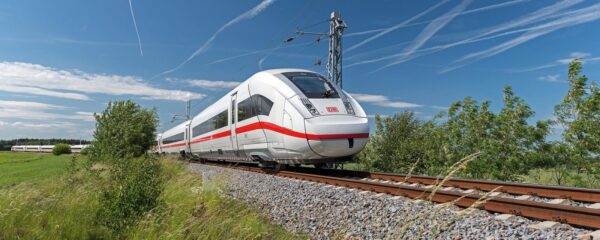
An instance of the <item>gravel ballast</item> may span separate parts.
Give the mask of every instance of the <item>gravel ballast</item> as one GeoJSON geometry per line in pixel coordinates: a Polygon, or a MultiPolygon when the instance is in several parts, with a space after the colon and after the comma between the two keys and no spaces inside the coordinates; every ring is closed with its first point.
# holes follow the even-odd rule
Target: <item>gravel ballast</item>
{"type": "Polygon", "coordinates": [[[465,211],[452,205],[435,204],[425,201],[416,201],[411,199],[304,181],[257,173],[199,164],[189,164],[188,169],[200,173],[207,184],[218,179],[224,194],[229,197],[240,200],[258,209],[275,224],[280,224],[289,232],[306,234],[313,239],[396,239],[401,236],[406,239],[422,238],[427,239],[574,239],[590,231],[563,224],[544,230],[533,230],[529,226],[539,222],[519,217],[506,221],[494,220],[495,215],[481,210],[465,211]]]}

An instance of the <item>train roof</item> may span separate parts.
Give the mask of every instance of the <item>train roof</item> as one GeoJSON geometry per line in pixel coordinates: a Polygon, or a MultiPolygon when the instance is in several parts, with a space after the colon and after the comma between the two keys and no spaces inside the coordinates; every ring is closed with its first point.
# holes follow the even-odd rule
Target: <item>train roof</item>
{"type": "MultiPolygon", "coordinates": [[[[228,104],[218,104],[220,103],[229,102],[229,96],[235,92],[239,91],[240,88],[246,88],[250,81],[266,81],[262,76],[269,75],[273,77],[269,79],[277,79],[281,81],[281,78],[275,75],[290,72],[306,72],[319,74],[319,73],[312,71],[304,69],[294,68],[278,68],[274,69],[265,70],[258,72],[252,75],[248,78],[219,99],[208,105],[211,106],[222,106],[223,108],[227,108],[228,104]]],[[[223,110],[216,107],[207,107],[198,113],[194,115],[191,119],[184,122],[176,126],[166,130],[161,133],[157,134],[157,138],[165,137],[169,137],[184,131],[185,127],[190,124],[192,120],[201,120],[202,121],[207,119],[198,119],[198,117],[203,118],[207,118],[214,115],[223,110]]]]}
{"type": "Polygon", "coordinates": [[[315,72],[310,70],[295,68],[279,68],[277,69],[272,69],[266,70],[256,73],[257,74],[261,73],[278,74],[289,72],[306,72],[317,73],[315,72]]]}

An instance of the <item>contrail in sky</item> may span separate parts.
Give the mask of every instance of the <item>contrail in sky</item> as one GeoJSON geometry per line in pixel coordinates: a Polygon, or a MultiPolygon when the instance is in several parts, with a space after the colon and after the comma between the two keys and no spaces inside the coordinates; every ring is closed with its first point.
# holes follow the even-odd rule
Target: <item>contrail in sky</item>
{"type": "Polygon", "coordinates": [[[397,60],[376,70],[376,71],[392,66],[401,62],[406,58],[410,56],[417,50],[423,46],[431,37],[445,26],[452,20],[462,12],[473,0],[463,0],[460,4],[456,6],[449,11],[434,20],[427,25],[409,46],[405,48],[401,55],[397,60]]]}
{"type": "Polygon", "coordinates": [[[397,29],[402,27],[419,18],[428,13],[447,2],[449,0],[443,0],[433,6],[418,14],[396,25],[386,29],[371,37],[363,41],[348,48],[345,52],[349,52],[361,46],[382,36],[397,29]]]}
{"type": "MultiPolygon", "coordinates": [[[[554,14],[583,1],[581,0],[565,0],[543,8],[542,8],[517,19],[497,25],[491,29],[471,37],[455,42],[423,49],[417,50],[418,54],[400,60],[396,60],[396,63],[405,62],[416,57],[432,54],[449,48],[469,43],[490,39],[509,34],[512,32],[502,32],[515,28],[543,21],[561,14],[554,14]],[[501,33],[493,36],[496,33],[501,33]]],[[[370,63],[373,63],[394,58],[401,57],[403,53],[394,54],[374,59],[366,60],[354,63],[345,67],[348,67],[370,63]]],[[[523,30],[518,30],[514,32],[520,32],[523,30]]]]}
{"type": "Polygon", "coordinates": [[[266,57],[261,58],[258,63],[259,70],[262,70],[263,69],[262,65],[264,61],[265,61],[268,56],[264,56],[266,57]]]}
{"type": "Polygon", "coordinates": [[[141,56],[143,56],[143,53],[141,41],[137,25],[133,10],[132,5],[132,4],[131,0],[129,0],[129,5],[132,18],[135,30],[137,36],[140,53],[141,56]]]}
{"type": "Polygon", "coordinates": [[[295,44],[291,45],[282,45],[272,48],[265,49],[259,50],[249,51],[245,53],[233,56],[222,58],[209,63],[207,64],[213,64],[220,63],[231,60],[246,56],[263,53],[268,53],[268,55],[272,54],[275,51],[281,49],[294,47],[303,46],[307,46],[312,44],[312,42],[308,42],[308,43],[295,44]]]}
{"type": "Polygon", "coordinates": [[[533,27],[532,30],[526,32],[520,36],[490,48],[481,51],[468,54],[454,61],[451,65],[444,68],[440,73],[451,71],[464,66],[472,62],[485,58],[490,57],[503,52],[511,48],[541,36],[563,28],[588,22],[600,19],[600,4],[596,4],[589,7],[576,10],[569,12],[569,14],[561,18],[533,27]]]}
{"type": "MultiPolygon", "coordinates": [[[[511,1],[482,7],[470,10],[464,11],[460,13],[456,14],[458,15],[462,15],[484,11],[490,10],[498,8],[502,8],[530,0],[515,0],[511,1]]],[[[362,31],[358,32],[353,32],[343,35],[346,37],[365,35],[373,33],[377,33],[385,31],[388,28],[378,28],[380,29],[375,29],[362,31]]],[[[404,25],[401,27],[407,27],[425,24],[432,22],[434,20],[427,20],[425,21],[417,22],[404,25]]],[[[452,15],[448,15],[450,16],[444,16],[447,18],[453,18],[456,16],[452,15]]]]}
{"type": "Polygon", "coordinates": [[[243,20],[249,19],[254,17],[260,13],[273,3],[276,0],[263,0],[262,2],[251,9],[245,12],[240,15],[229,21],[218,29],[205,43],[190,56],[184,61],[174,68],[170,69],[159,74],[160,75],[171,73],[179,69],[190,61],[194,58],[208,49],[216,37],[223,31],[227,28],[243,20]]]}

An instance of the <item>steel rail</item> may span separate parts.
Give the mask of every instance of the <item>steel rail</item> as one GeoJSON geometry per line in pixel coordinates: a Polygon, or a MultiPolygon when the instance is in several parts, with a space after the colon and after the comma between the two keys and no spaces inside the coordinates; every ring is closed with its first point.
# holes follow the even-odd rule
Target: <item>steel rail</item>
{"type": "MultiPolygon", "coordinates": [[[[551,198],[559,198],[568,199],[576,201],[596,203],[600,202],[600,189],[594,189],[546,185],[483,180],[478,180],[454,178],[450,178],[449,180],[443,183],[443,187],[452,187],[464,189],[474,189],[484,191],[491,191],[499,187],[499,192],[520,195],[528,195],[551,198]]],[[[329,169],[301,168],[296,167],[289,170],[301,172],[317,174],[324,174],[330,176],[339,176],[368,178],[392,181],[423,184],[430,185],[435,185],[441,182],[442,177],[437,178],[428,176],[409,176],[402,174],[387,173],[346,170],[329,169]]]]}
{"type": "MultiPolygon", "coordinates": [[[[460,207],[467,208],[472,206],[484,196],[472,193],[465,193],[457,191],[448,191],[439,189],[433,194],[433,188],[398,185],[387,183],[359,180],[346,177],[340,177],[305,173],[294,171],[277,171],[271,173],[272,175],[316,182],[333,185],[359,189],[369,191],[388,194],[396,196],[402,196],[415,199],[429,199],[434,202],[441,203],[454,202],[454,204],[460,207]]],[[[512,214],[523,217],[541,220],[550,220],[577,226],[600,229],[600,210],[588,208],[523,200],[509,198],[495,197],[488,197],[486,201],[477,207],[480,209],[492,212],[512,214]]],[[[228,167],[255,172],[266,173],[258,167],[245,164],[231,165],[230,163],[228,167]]],[[[222,166],[229,163],[213,163],[213,165],[222,166]]]]}

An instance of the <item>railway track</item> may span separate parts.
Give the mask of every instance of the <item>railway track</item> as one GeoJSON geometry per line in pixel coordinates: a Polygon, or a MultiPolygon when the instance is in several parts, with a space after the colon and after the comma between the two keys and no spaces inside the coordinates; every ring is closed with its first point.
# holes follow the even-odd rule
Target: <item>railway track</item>
{"type": "MultiPolygon", "coordinates": [[[[540,220],[554,221],[587,228],[600,229],[600,209],[590,208],[600,204],[600,189],[590,189],[516,183],[460,179],[450,179],[442,185],[437,184],[440,180],[434,177],[414,176],[409,177],[401,174],[378,173],[343,170],[291,167],[283,171],[267,172],[272,175],[364,190],[415,199],[424,199],[439,203],[452,202],[459,207],[468,208],[485,197],[486,201],[477,207],[485,211],[509,214],[540,220]],[[528,200],[535,196],[556,200],[547,202],[528,200]],[[564,204],[573,201],[578,201],[582,203],[578,205],[564,204]],[[497,194],[486,193],[496,188],[497,194]],[[528,197],[507,197],[508,194],[528,197]]],[[[253,163],[207,162],[206,164],[223,166],[260,173],[267,173],[253,163]]]]}

